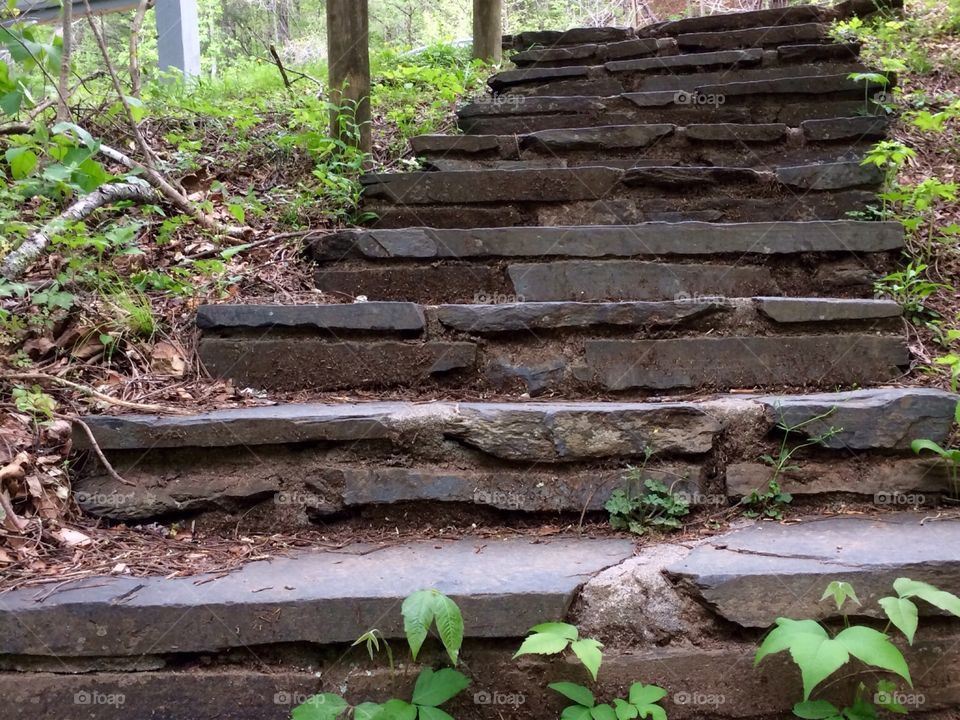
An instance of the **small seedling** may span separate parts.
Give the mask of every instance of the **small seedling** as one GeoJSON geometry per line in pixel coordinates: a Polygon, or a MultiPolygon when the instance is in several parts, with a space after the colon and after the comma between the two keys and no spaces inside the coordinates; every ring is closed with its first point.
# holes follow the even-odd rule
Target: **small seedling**
{"type": "Polygon", "coordinates": [[[530,654],[553,655],[561,653],[568,648],[574,653],[595,681],[602,661],[602,644],[596,640],[588,638],[579,639],[579,631],[577,627],[566,623],[556,622],[538,624],[530,629],[530,634],[524,641],[514,657],[530,654]]]}
{"type": "MultiPolygon", "coordinates": [[[[915,439],[911,444],[911,449],[917,454],[926,451],[933,452],[943,459],[947,465],[951,493],[954,498],[960,498],[960,448],[945,448],[930,439],[915,439]]],[[[956,424],[960,425],[960,402],[955,409],[954,418],[956,424]]]]}

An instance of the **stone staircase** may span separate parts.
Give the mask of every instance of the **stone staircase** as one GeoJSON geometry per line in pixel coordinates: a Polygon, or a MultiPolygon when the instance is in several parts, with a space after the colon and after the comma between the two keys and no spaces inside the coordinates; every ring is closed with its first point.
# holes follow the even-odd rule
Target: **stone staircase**
{"type": "MultiPolygon", "coordinates": [[[[896,266],[905,237],[899,224],[864,221],[882,178],[858,161],[887,128],[872,98],[887,86],[850,81],[848,73],[864,71],[855,46],[831,43],[825,23],[875,9],[872,1],[856,0],[829,7],[804,6],[680,20],[635,30],[610,28],[524,33],[505,39],[518,67],[491,78],[491,96],[460,111],[461,135],[414,138],[424,171],[365,177],[365,207],[378,221],[318,239],[310,248],[319,290],[359,302],[329,305],[211,305],[198,309],[199,356],[211,375],[254,388],[302,393],[318,401],[222,410],[187,417],[99,416],[87,418],[98,444],[131,487],[89,462],[74,483],[78,503],[89,513],[120,523],[183,520],[204,531],[261,532],[316,526],[342,530],[362,515],[387,525],[417,523],[421,513],[448,523],[498,526],[496,533],[450,539],[425,527],[420,540],[308,548],[222,576],[195,578],[96,578],[0,595],[0,689],[10,718],[284,719],[308,693],[332,690],[356,701],[406,695],[416,672],[403,663],[394,676],[349,643],[374,626],[390,639],[402,637],[398,605],[411,591],[434,586],[459,602],[466,620],[465,660],[476,691],[522,694],[522,717],[554,717],[563,706],[542,689],[549,680],[583,680],[576,666],[555,658],[508,661],[530,625],[565,618],[605,644],[597,694],[620,692],[636,679],[666,687],[669,717],[762,718],[783,715],[800,696],[798,673],[778,658],[753,671],[755,645],[777,616],[834,618],[836,608],[819,597],[831,579],[853,582],[867,617],[879,617],[878,598],[902,574],[960,592],[959,523],[948,511],[934,521],[899,504],[918,495],[931,505],[949,490],[947,467],[909,451],[912,439],[949,440],[958,397],[938,390],[896,386],[911,364],[899,306],[873,296],[873,280],[896,266]],[[665,479],[698,509],[723,511],[771,480],[771,468],[758,458],[829,432],[825,440],[798,453],[779,480],[797,498],[796,523],[756,523],[643,546],[611,533],[540,534],[540,523],[576,526],[580,513],[601,513],[629,464],[645,463],[645,477],[665,479]],[[724,698],[706,708],[690,697],[724,698]],[[823,506],[858,511],[829,517],[823,506]]],[[[951,710],[960,698],[956,625],[934,617],[936,630],[908,650],[925,713],[951,710]]],[[[457,720],[495,716],[468,693],[450,706],[457,720]]],[[[428,641],[424,661],[442,661],[428,641]]]]}

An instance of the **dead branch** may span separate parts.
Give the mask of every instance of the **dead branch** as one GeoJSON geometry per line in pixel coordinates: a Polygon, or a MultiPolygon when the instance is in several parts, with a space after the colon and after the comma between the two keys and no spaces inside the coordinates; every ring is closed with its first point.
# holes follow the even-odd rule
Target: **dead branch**
{"type": "Polygon", "coordinates": [[[278,69],[285,87],[289,91],[291,88],[291,84],[281,59],[279,54],[275,47],[272,43],[269,47],[269,50],[274,62],[278,69]]]}
{"type": "Polygon", "coordinates": [[[149,0],[140,0],[131,28],[129,44],[129,69],[131,80],[131,96],[139,98],[141,87],[141,76],[139,62],[139,36],[143,23],[149,0]]]}
{"type": "Polygon", "coordinates": [[[25,453],[19,453],[12,462],[0,469],[0,507],[4,514],[3,520],[9,522],[18,533],[28,528],[30,523],[16,514],[11,501],[3,485],[5,480],[21,480],[25,475],[24,465],[28,465],[30,461],[29,455],[25,453]]]}
{"type": "Polygon", "coordinates": [[[136,403],[109,396],[94,390],[90,387],[73,382],[57,376],[44,373],[36,372],[32,373],[0,373],[0,380],[49,382],[73,389],[96,400],[116,406],[147,413],[166,414],[188,414],[184,410],[177,408],[171,408],[157,405],[136,403]]]}
{"type": "Polygon", "coordinates": [[[79,200],[24,241],[17,249],[8,254],[0,266],[0,275],[9,280],[14,280],[21,276],[40,255],[49,244],[51,236],[55,234],[69,222],[83,220],[100,207],[121,200],[134,200],[147,203],[157,203],[161,198],[154,189],[144,184],[131,182],[104,185],[79,200]]]}
{"type": "Polygon", "coordinates": [[[88,424],[78,416],[69,416],[57,414],[55,416],[73,423],[80,427],[84,432],[88,440],[91,449],[97,457],[106,472],[116,481],[129,486],[136,486],[136,483],[128,480],[119,475],[105,456],[88,424]]]}
{"type": "Polygon", "coordinates": [[[135,140],[146,162],[140,165],[148,182],[162,194],[175,207],[182,213],[190,217],[202,227],[212,232],[237,237],[247,236],[253,231],[249,229],[223,225],[213,218],[200,210],[179,191],[155,168],[154,155],[140,129],[111,60],[104,36],[96,24],[88,0],[84,0],[88,12],[87,20],[97,44],[116,93],[124,110],[135,140]]]}
{"type": "Polygon", "coordinates": [[[62,46],[59,77],[58,92],[57,115],[58,121],[69,121],[71,117],[69,106],[69,81],[73,42],[72,38],[73,4],[72,0],[64,0],[62,7],[62,46]]]}

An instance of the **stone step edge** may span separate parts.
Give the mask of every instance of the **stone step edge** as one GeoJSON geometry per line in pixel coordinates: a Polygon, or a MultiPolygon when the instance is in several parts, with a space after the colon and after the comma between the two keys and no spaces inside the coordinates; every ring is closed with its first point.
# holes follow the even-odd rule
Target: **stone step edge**
{"type": "Polygon", "coordinates": [[[899,222],[837,221],[792,221],[759,223],[653,222],[630,225],[519,227],[464,229],[438,229],[426,227],[395,229],[355,229],[342,231],[318,238],[309,244],[307,251],[318,263],[336,261],[358,256],[369,259],[410,258],[522,257],[543,255],[575,257],[689,255],[707,255],[731,253],[768,255],[810,252],[885,252],[903,249],[905,240],[904,228],[899,222]]]}
{"type": "Polygon", "coordinates": [[[468,637],[520,638],[535,624],[565,618],[580,586],[595,574],[633,555],[633,541],[578,538],[538,539],[519,538],[412,542],[396,545],[356,544],[334,551],[301,551],[266,561],[251,562],[230,573],[181,578],[100,576],[69,582],[38,604],[36,589],[14,590],[0,598],[0,655],[115,657],[204,652],[286,642],[349,643],[373,627],[389,638],[403,637],[400,602],[412,592],[433,588],[450,595],[461,607],[468,637]]]}
{"type": "Polygon", "coordinates": [[[584,329],[603,326],[638,327],[672,324],[721,311],[736,312],[741,324],[767,321],[786,326],[801,323],[840,323],[897,318],[902,315],[902,308],[895,301],[883,299],[856,299],[772,297],[729,298],[720,296],[659,301],[582,302],[565,301],[422,305],[413,302],[369,301],[347,304],[241,304],[231,303],[202,305],[197,310],[196,326],[205,331],[232,331],[270,328],[387,333],[422,333],[435,324],[444,329],[466,333],[485,334],[533,329],[584,329]]]}
{"type": "Polygon", "coordinates": [[[410,150],[419,157],[430,158],[442,152],[441,158],[451,154],[478,155],[496,154],[501,159],[518,159],[523,151],[547,147],[552,154],[575,151],[629,151],[661,143],[668,138],[692,141],[730,142],[740,145],[752,143],[773,144],[793,141],[800,147],[844,140],[874,140],[885,136],[889,122],[885,116],[859,116],[848,118],[805,120],[795,129],[784,123],[705,123],[686,125],[663,123],[601,126],[544,130],[514,135],[430,135],[416,136],[410,140],[410,150]]]}
{"type": "MultiPolygon", "coordinates": [[[[579,416],[616,433],[617,425],[626,418],[660,417],[663,413],[677,414],[704,422],[712,418],[706,444],[696,444],[695,452],[708,452],[712,446],[712,437],[738,416],[753,418],[767,414],[771,423],[781,418],[794,426],[831,410],[838,424],[849,427],[824,443],[826,448],[855,450],[908,449],[911,439],[924,436],[941,443],[953,428],[955,408],[960,396],[941,390],[917,388],[879,388],[846,392],[797,395],[745,394],[710,395],[689,401],[651,400],[643,402],[593,401],[539,402],[426,402],[392,401],[349,403],[297,403],[215,410],[186,416],[126,415],[87,415],[84,419],[102,450],[136,450],[187,447],[225,447],[314,442],[346,442],[385,439],[402,432],[417,431],[462,434],[473,428],[482,435],[499,422],[518,422],[527,434],[534,425],[546,431],[545,443],[554,449],[554,459],[587,459],[598,455],[593,451],[581,456],[566,443],[567,424],[579,416]]],[[[74,444],[80,450],[90,446],[83,430],[74,428],[74,444]]],[[[807,432],[824,430],[821,424],[807,428],[807,432]]]]}

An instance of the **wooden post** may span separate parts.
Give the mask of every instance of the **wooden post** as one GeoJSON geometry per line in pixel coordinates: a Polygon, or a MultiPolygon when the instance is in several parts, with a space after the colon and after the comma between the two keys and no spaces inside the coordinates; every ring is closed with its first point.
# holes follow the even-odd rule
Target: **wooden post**
{"type": "Polygon", "coordinates": [[[178,69],[186,78],[199,76],[201,71],[200,54],[199,26],[197,0],[164,0],[155,4],[155,11],[158,42],[158,58],[161,71],[172,67],[178,69]]]}
{"type": "Polygon", "coordinates": [[[473,57],[495,64],[499,64],[502,57],[502,0],[473,0],[473,57]]]}
{"type": "MultiPolygon", "coordinates": [[[[369,53],[369,23],[368,0],[327,0],[326,4],[328,55],[328,74],[330,101],[339,108],[349,106],[348,111],[360,128],[360,148],[366,152],[371,150],[370,72],[369,53]]],[[[340,113],[333,111],[331,121],[331,134],[335,137],[340,137],[340,113]]]]}

